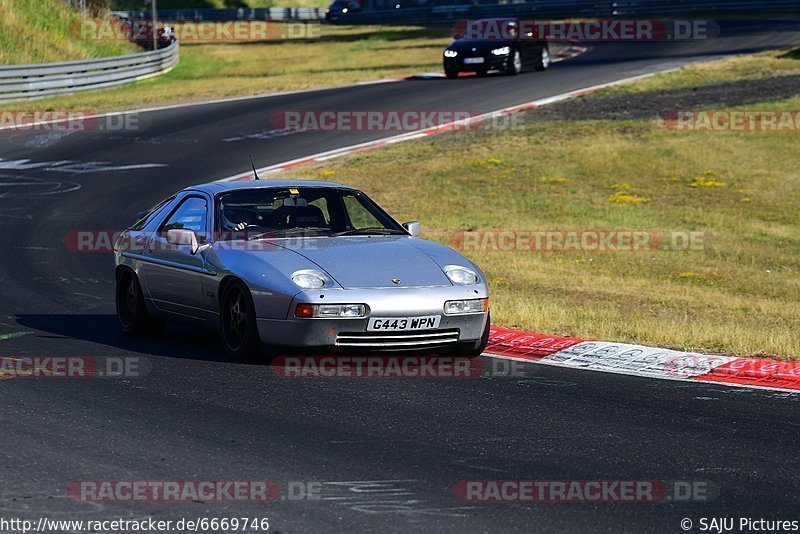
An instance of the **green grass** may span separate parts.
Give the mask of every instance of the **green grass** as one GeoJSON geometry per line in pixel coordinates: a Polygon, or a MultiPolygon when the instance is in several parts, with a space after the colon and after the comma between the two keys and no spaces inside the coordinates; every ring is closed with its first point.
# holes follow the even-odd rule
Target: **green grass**
{"type": "Polygon", "coordinates": [[[60,0],[0,0],[0,64],[21,64],[72,60],[103,57],[135,52],[140,50],[137,46],[131,43],[120,41],[79,40],[70,37],[70,29],[81,22],[80,15],[60,0]]]}
{"type": "MultiPolygon", "coordinates": [[[[738,355],[770,355],[785,359],[800,358],[800,170],[797,164],[798,133],[718,133],[666,131],[657,121],[556,121],[528,124],[518,131],[444,134],[428,140],[403,143],[293,171],[291,177],[338,180],[363,188],[400,220],[421,220],[427,237],[452,245],[455,231],[481,229],[586,230],[628,229],[664,232],[703,232],[702,250],[634,252],[465,252],[486,271],[492,288],[493,323],[532,331],[738,355]]],[[[800,109],[800,97],[787,101],[761,104],[760,109],[800,109]]],[[[645,82],[652,89],[674,86],[678,73],[645,82]]]]}
{"type": "Polygon", "coordinates": [[[287,39],[271,42],[231,43],[204,43],[184,41],[181,45],[180,62],[171,72],[156,78],[104,91],[97,91],[25,103],[26,109],[92,109],[98,111],[207,99],[260,94],[271,92],[342,85],[363,81],[414,74],[440,69],[440,53],[449,41],[448,31],[406,27],[399,28],[319,26],[319,40],[301,41],[287,39]]]}

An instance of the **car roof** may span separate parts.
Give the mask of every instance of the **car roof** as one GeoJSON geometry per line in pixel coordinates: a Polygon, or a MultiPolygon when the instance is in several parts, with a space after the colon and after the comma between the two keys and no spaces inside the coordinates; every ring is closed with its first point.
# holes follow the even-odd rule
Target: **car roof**
{"type": "Polygon", "coordinates": [[[224,192],[251,189],[286,188],[296,187],[307,188],[311,187],[315,188],[330,187],[356,190],[352,187],[341,183],[307,180],[263,180],[232,181],[224,182],[213,182],[192,186],[183,191],[201,191],[213,196],[224,192]]]}
{"type": "Polygon", "coordinates": [[[514,17],[495,17],[493,18],[487,18],[479,19],[474,21],[475,23],[492,22],[502,21],[517,22],[519,21],[519,19],[514,17]]]}

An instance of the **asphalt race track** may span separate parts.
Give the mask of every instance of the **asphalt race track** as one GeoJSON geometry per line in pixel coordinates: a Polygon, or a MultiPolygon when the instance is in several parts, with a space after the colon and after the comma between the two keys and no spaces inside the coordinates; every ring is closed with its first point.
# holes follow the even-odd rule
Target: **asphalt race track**
{"type": "MultiPolygon", "coordinates": [[[[83,229],[123,229],[137,213],[182,187],[247,171],[250,153],[263,166],[390,135],[386,133],[304,133],[271,137],[269,118],[286,109],[347,110],[399,109],[489,111],[598,84],[710,58],[800,42],[800,23],[725,24],[720,39],[687,43],[594,45],[586,55],[553,66],[551,72],[457,80],[420,79],[154,111],[138,115],[138,131],[72,133],[0,132],[0,356],[43,356],[138,357],[147,372],[142,378],[71,380],[0,380],[0,396],[5,407],[0,420],[0,516],[94,519],[128,518],[269,517],[272,532],[414,532],[681,531],[680,520],[719,516],[797,520],[800,468],[796,453],[800,426],[800,396],[720,386],[661,381],[519,363],[517,376],[455,380],[293,380],[273,376],[269,366],[229,364],[214,336],[175,325],[160,339],[130,339],[121,335],[114,316],[113,259],[110,253],[72,253],[63,243],[67,232],[83,229]],[[714,489],[712,499],[700,502],[511,504],[464,502],[453,497],[453,487],[461,480],[519,480],[699,480],[714,489]],[[269,480],[322,482],[319,499],[260,503],[75,503],[65,496],[71,480],[269,480]]],[[[487,370],[500,361],[483,357],[487,370]]]]}

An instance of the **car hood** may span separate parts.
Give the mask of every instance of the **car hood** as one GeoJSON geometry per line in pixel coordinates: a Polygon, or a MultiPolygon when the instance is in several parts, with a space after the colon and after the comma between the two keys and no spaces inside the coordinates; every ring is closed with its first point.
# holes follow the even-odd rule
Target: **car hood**
{"type": "Polygon", "coordinates": [[[494,49],[512,44],[508,41],[502,40],[475,40],[461,39],[452,42],[448,47],[449,50],[461,52],[472,51],[473,47],[477,53],[488,53],[494,49]]]}
{"type": "Polygon", "coordinates": [[[424,243],[424,240],[401,236],[368,236],[348,237],[341,237],[303,240],[293,243],[280,245],[301,255],[314,263],[326,272],[344,288],[411,287],[448,286],[452,285],[439,264],[428,254],[416,245],[424,243]],[[399,284],[392,282],[399,279],[399,284]]]}

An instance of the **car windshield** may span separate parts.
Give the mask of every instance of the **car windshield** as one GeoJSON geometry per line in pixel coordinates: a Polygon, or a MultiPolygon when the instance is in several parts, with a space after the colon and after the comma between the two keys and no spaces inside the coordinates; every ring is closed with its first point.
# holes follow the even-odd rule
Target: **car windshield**
{"type": "Polygon", "coordinates": [[[519,21],[508,19],[486,19],[467,22],[463,21],[458,23],[454,26],[454,32],[453,36],[455,40],[464,41],[473,41],[475,42],[488,41],[512,40],[518,38],[519,28],[519,21]]]}
{"type": "Polygon", "coordinates": [[[217,231],[222,240],[247,239],[357,235],[408,235],[404,229],[362,192],[350,189],[331,187],[299,187],[295,188],[257,188],[240,190],[220,195],[217,199],[217,231]]]}

